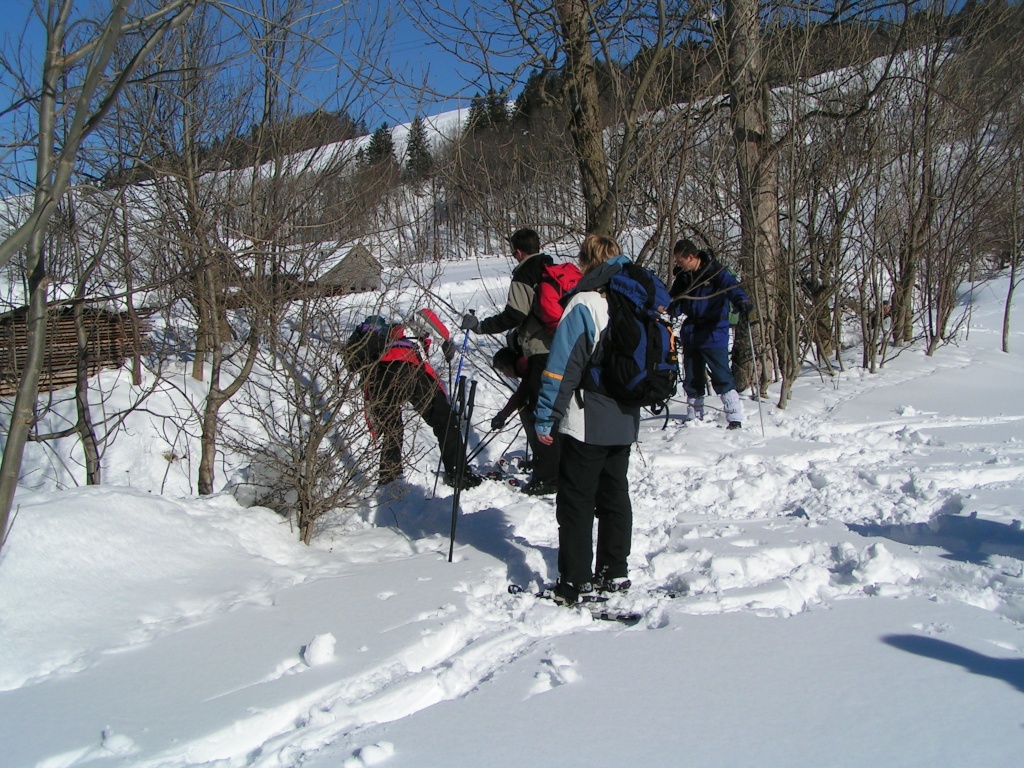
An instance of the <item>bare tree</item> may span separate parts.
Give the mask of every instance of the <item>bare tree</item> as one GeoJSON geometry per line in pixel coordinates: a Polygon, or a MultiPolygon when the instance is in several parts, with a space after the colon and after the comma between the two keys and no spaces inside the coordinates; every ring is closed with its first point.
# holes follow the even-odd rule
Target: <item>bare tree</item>
{"type": "Polygon", "coordinates": [[[366,424],[360,376],[363,372],[348,365],[345,344],[352,329],[367,314],[389,313],[381,296],[367,297],[355,308],[343,308],[337,298],[306,296],[292,306],[285,321],[276,328],[272,358],[263,358],[264,375],[250,381],[238,397],[236,426],[225,424],[225,443],[250,460],[249,491],[254,502],[271,507],[294,522],[299,539],[308,545],[314,536],[323,517],[329,513],[358,506],[377,486],[377,451],[366,424]]]}
{"type": "MultiPolygon", "coordinates": [[[[143,174],[154,178],[148,185],[159,194],[160,209],[147,251],[172,257],[154,267],[178,283],[196,322],[192,378],[208,381],[208,391],[196,417],[199,448],[197,492],[213,492],[223,407],[245,387],[267,343],[273,356],[278,327],[291,301],[303,300],[301,270],[325,263],[308,258],[317,238],[340,231],[339,217],[350,218],[326,194],[352,175],[354,152],[338,146],[321,146],[330,118],[299,120],[297,107],[304,105],[302,82],[309,72],[309,56],[335,28],[343,28],[348,18],[333,2],[314,4],[297,0],[265,1],[256,14],[235,16],[236,26],[230,28],[217,19],[197,14],[168,55],[178,62],[177,77],[149,80],[149,103],[166,103],[155,133],[160,149],[143,174]],[[234,62],[230,82],[214,65],[225,58],[234,62]],[[221,141],[225,127],[229,138],[221,141]]],[[[353,94],[361,92],[355,77],[348,85],[353,94]]]]}
{"type": "Polygon", "coordinates": [[[27,248],[26,269],[29,275],[28,353],[20,382],[0,473],[0,542],[4,537],[19,475],[24,445],[31,427],[46,333],[47,268],[43,255],[43,239],[47,223],[70,182],[78,151],[105,117],[135,71],[171,32],[185,23],[202,0],[175,0],[155,7],[130,0],[113,0],[108,13],[92,20],[92,24],[76,24],[73,0],[49,1],[38,16],[47,37],[37,94],[38,132],[36,168],[32,209],[27,219],[0,245],[0,267],[7,263],[21,248],[27,248]],[[134,52],[127,65],[117,70],[111,67],[118,44],[131,44],[134,52]],[[71,115],[62,136],[58,134],[60,114],[71,115]],[[79,30],[94,30],[93,37],[79,30]]]}
{"type": "MultiPolygon", "coordinates": [[[[304,300],[303,290],[320,296],[315,274],[297,275],[298,270],[323,267],[337,246],[319,247],[316,238],[352,236],[355,219],[370,208],[339,206],[329,191],[343,189],[342,200],[355,199],[349,188],[353,153],[338,147],[317,148],[327,140],[351,138],[352,134],[325,136],[322,127],[350,130],[330,117],[300,121],[299,110],[309,105],[301,82],[314,64],[307,59],[348,16],[339,13],[335,3],[267,2],[253,14],[214,18],[215,4],[193,4],[211,12],[185,15],[163,29],[163,47],[150,42],[147,57],[134,58],[126,43],[108,53],[111,71],[119,74],[118,93],[130,97],[131,108],[118,112],[111,131],[100,137],[101,119],[117,103],[110,92],[102,114],[94,113],[88,127],[95,139],[89,148],[118,159],[94,174],[118,190],[100,195],[107,203],[103,247],[93,254],[111,262],[89,268],[89,274],[121,285],[116,297],[133,307],[136,286],[165,301],[166,313],[183,296],[195,310],[197,334],[196,375],[210,380],[210,391],[194,413],[178,413],[176,421],[200,446],[197,487],[202,494],[212,491],[224,405],[245,386],[260,354],[282,337],[276,330],[294,302],[304,300]],[[240,136],[251,126],[245,142],[220,138],[240,136]]],[[[86,417],[79,432],[87,453],[89,481],[100,480],[100,441],[86,417]]],[[[366,95],[357,60],[345,60],[353,67],[349,97],[366,95]]],[[[70,184],[70,142],[60,141],[65,154],[52,162],[64,172],[64,190],[70,184]]],[[[161,20],[155,16],[124,27],[138,35],[161,20]]],[[[78,404],[88,418],[91,410],[87,387],[78,404]]],[[[13,430],[5,455],[5,464],[16,456],[13,430]]],[[[66,81],[79,73],[62,60],[67,69],[55,71],[66,81]]],[[[85,78],[95,88],[103,66],[85,78]]],[[[79,293],[90,293],[88,275],[79,282],[79,293]]],[[[81,96],[80,107],[104,92],[81,96]]],[[[80,249],[85,241],[80,239],[68,246],[80,249]]]]}
{"type": "MultiPolygon", "coordinates": [[[[781,236],[779,227],[777,161],[775,149],[772,145],[769,88],[762,56],[759,0],[726,0],[723,30],[726,39],[730,100],[730,110],[739,184],[738,195],[742,237],[740,256],[742,275],[752,279],[750,294],[755,306],[760,346],[760,365],[759,396],[764,396],[769,379],[767,349],[770,342],[777,349],[793,349],[787,339],[793,331],[790,287],[779,267],[781,256],[781,236]],[[775,327],[777,336],[774,340],[766,335],[775,327]]],[[[799,364],[791,353],[782,362],[784,389],[779,404],[785,406],[788,396],[785,382],[795,378],[799,364]]],[[[737,390],[746,389],[755,379],[756,371],[752,368],[737,370],[737,390]]],[[[754,362],[753,350],[743,353],[744,333],[738,333],[737,338],[741,358],[754,362]]]]}
{"type": "Polygon", "coordinates": [[[477,65],[488,90],[506,93],[530,72],[540,73],[535,108],[557,108],[564,118],[561,124],[568,131],[582,206],[582,221],[572,227],[577,231],[615,233],[621,228],[621,192],[634,183],[637,174],[647,170],[649,155],[658,149],[658,141],[650,141],[654,125],[661,125],[664,137],[670,134],[669,120],[641,125],[656,101],[660,76],[675,45],[685,37],[697,23],[687,4],[647,3],[630,4],[592,3],[581,0],[510,0],[498,6],[476,3],[469,14],[432,0],[422,0],[415,4],[425,30],[444,47],[458,47],[467,62],[477,65]],[[623,63],[631,57],[628,69],[623,63]]]}
{"type": "Polygon", "coordinates": [[[1008,237],[1005,244],[1005,261],[1009,267],[1009,281],[1004,306],[1001,340],[1001,348],[1003,352],[1009,353],[1010,326],[1011,314],[1015,291],[1020,282],[1020,270],[1024,248],[1024,131],[1019,124],[1013,135],[1014,139],[1010,153],[1009,174],[1009,193],[1006,198],[1009,204],[1009,213],[1007,217],[1008,237]]]}
{"type": "Polygon", "coordinates": [[[968,54],[958,69],[956,81],[959,85],[956,103],[970,105],[972,137],[985,136],[983,156],[992,160],[985,180],[990,186],[991,192],[985,208],[977,214],[977,270],[1008,271],[1009,278],[1003,316],[1001,347],[1004,352],[1009,351],[1010,321],[1015,291],[1019,284],[1021,256],[1024,245],[1024,114],[1021,97],[1024,86],[1024,43],[1021,33],[1024,28],[1024,13],[1019,6],[993,6],[980,9],[966,19],[963,30],[968,54]],[[978,131],[979,126],[985,126],[988,131],[978,131]]]}

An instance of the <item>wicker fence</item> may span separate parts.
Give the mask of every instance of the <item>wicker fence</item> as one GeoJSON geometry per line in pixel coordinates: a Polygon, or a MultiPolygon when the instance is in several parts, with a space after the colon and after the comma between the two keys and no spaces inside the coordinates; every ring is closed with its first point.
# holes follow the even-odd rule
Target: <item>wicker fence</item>
{"type": "MultiPolygon", "coordinates": [[[[145,317],[138,319],[139,327],[135,333],[129,315],[85,306],[82,310],[82,321],[87,339],[84,351],[88,376],[95,375],[100,369],[120,367],[135,351],[135,339],[141,339],[142,352],[147,351],[151,322],[145,317]]],[[[46,348],[39,386],[39,391],[49,391],[75,384],[78,360],[80,355],[74,305],[60,304],[49,308],[46,348]]],[[[27,307],[0,315],[0,397],[11,396],[16,392],[26,357],[26,325],[27,307]]]]}

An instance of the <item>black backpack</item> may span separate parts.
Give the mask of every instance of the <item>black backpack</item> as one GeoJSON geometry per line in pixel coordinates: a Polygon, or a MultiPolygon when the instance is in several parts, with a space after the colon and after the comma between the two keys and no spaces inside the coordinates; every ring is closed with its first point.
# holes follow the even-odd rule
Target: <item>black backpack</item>
{"type": "Polygon", "coordinates": [[[348,338],[344,348],[344,355],[347,367],[352,371],[356,371],[366,368],[375,363],[394,345],[393,330],[394,326],[378,316],[372,316],[367,318],[355,328],[348,338]]]}
{"type": "Polygon", "coordinates": [[[597,362],[592,362],[584,379],[584,388],[608,395],[623,405],[653,408],[657,412],[675,395],[679,372],[675,335],[670,322],[662,316],[670,300],[666,285],[652,272],[632,263],[626,263],[610,280],[605,292],[609,311],[609,324],[597,350],[597,362]]]}

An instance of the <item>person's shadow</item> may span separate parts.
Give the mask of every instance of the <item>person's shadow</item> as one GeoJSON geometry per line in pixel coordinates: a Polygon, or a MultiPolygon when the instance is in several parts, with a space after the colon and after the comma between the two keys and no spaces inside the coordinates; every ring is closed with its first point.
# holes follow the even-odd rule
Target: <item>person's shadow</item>
{"type": "Polygon", "coordinates": [[[902,525],[866,524],[847,524],[848,529],[867,537],[882,537],[913,546],[930,546],[946,549],[948,558],[978,564],[986,564],[992,555],[998,555],[1024,559],[1024,530],[1019,521],[1005,523],[979,518],[976,513],[966,516],[955,514],[958,509],[958,502],[946,505],[955,513],[942,513],[935,516],[928,522],[902,525]]]}
{"type": "Polygon", "coordinates": [[[972,673],[1003,680],[1024,693],[1024,659],[1016,658],[1000,658],[990,657],[949,642],[930,637],[915,635],[889,635],[882,638],[884,642],[896,648],[915,654],[960,666],[972,673]]]}
{"type": "MultiPolygon", "coordinates": [[[[551,547],[542,547],[513,535],[509,518],[502,509],[488,507],[466,515],[459,508],[456,517],[455,548],[470,546],[505,563],[510,583],[525,584],[538,577],[537,570],[529,565],[528,553],[532,550],[538,552],[546,563],[548,574],[556,571],[557,551],[551,547]]],[[[371,522],[394,528],[412,541],[438,535],[448,538],[451,532],[453,500],[451,496],[428,498],[425,489],[415,486],[407,486],[389,503],[382,504],[371,522]]]]}

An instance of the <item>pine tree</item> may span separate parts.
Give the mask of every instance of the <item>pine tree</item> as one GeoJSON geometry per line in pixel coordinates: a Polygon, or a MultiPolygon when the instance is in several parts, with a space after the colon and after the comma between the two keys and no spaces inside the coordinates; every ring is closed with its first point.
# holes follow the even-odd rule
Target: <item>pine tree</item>
{"type": "Polygon", "coordinates": [[[506,99],[501,94],[497,94],[493,90],[488,93],[486,106],[489,126],[491,128],[500,128],[505,126],[509,120],[509,113],[506,99]]]}
{"type": "Polygon", "coordinates": [[[489,130],[499,129],[509,124],[509,113],[507,103],[504,97],[493,90],[488,91],[487,97],[475,96],[471,102],[468,122],[466,129],[466,134],[474,134],[489,130]]]}
{"type": "Polygon", "coordinates": [[[424,123],[420,117],[416,117],[411,124],[406,152],[405,168],[406,176],[413,180],[420,180],[429,176],[433,166],[433,159],[430,150],[424,123]]]}
{"type": "Polygon", "coordinates": [[[471,134],[486,127],[486,111],[483,97],[478,94],[471,99],[468,119],[465,130],[465,134],[471,134]]]}
{"type": "Polygon", "coordinates": [[[376,165],[385,162],[397,164],[393,140],[390,129],[387,123],[383,123],[372,135],[365,154],[365,160],[368,165],[376,165]]]}

